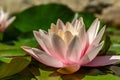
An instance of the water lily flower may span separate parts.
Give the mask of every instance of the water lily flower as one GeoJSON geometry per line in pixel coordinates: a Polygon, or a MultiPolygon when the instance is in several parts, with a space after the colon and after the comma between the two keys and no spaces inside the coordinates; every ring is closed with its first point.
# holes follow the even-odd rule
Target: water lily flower
{"type": "Polygon", "coordinates": [[[15,20],[15,17],[13,17],[9,19],[7,18],[9,18],[9,14],[4,12],[2,8],[0,10],[0,32],[4,32],[7,27],[15,20]]]}
{"type": "Polygon", "coordinates": [[[120,56],[97,56],[97,55],[101,49],[104,43],[104,41],[101,42],[101,39],[103,35],[105,30],[105,26],[99,31],[100,22],[97,18],[91,25],[90,28],[86,31],[84,23],[82,18],[78,19],[74,19],[72,22],[73,23],[67,22],[65,25],[59,18],[55,26],[52,22],[51,27],[48,31],[48,32],[45,31],[40,29],[39,31],[33,31],[35,37],[39,44],[42,48],[43,50],[37,48],[33,48],[26,46],[24,46],[20,47],[30,55],[40,62],[48,66],[59,68],[57,71],[63,74],[69,74],[73,73],[77,71],[82,67],[80,66],[88,66],[92,67],[103,66],[113,64],[119,61],[120,61],[120,56]]]}

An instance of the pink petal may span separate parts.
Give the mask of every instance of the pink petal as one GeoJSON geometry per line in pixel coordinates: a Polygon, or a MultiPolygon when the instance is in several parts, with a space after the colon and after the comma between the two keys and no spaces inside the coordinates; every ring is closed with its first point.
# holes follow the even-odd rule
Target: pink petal
{"type": "Polygon", "coordinates": [[[53,55],[55,55],[59,58],[64,61],[63,59],[65,58],[66,52],[65,54],[66,50],[66,46],[64,42],[58,35],[54,34],[53,34],[52,38],[52,42],[53,48],[55,52],[55,54],[53,55]]]}
{"type": "Polygon", "coordinates": [[[106,29],[105,25],[100,31],[96,37],[93,41],[93,42],[91,43],[95,45],[99,43],[105,31],[105,27],[106,29]]]}
{"type": "Polygon", "coordinates": [[[79,20],[76,20],[76,25],[73,27],[77,28],[74,30],[78,30],[79,33],[81,29],[81,28],[85,26],[83,20],[82,16],[81,18],[80,16],[79,20]]]}
{"type": "Polygon", "coordinates": [[[66,57],[71,61],[75,62],[78,61],[81,55],[80,56],[81,50],[79,39],[76,35],[72,40],[68,47],[67,53],[66,57]]]}
{"type": "Polygon", "coordinates": [[[16,17],[15,16],[11,18],[7,21],[6,26],[7,27],[14,21],[16,17]]]}
{"type": "Polygon", "coordinates": [[[93,60],[87,64],[83,65],[84,66],[95,67],[99,66],[97,67],[101,66],[104,66],[114,64],[118,62],[120,62],[120,56],[99,56],[97,57],[93,60]]]}
{"type": "Polygon", "coordinates": [[[90,46],[87,51],[88,52],[92,50],[96,45],[98,45],[103,35],[105,30],[105,25],[100,31],[98,35],[97,36],[90,45],[90,46]]]}
{"type": "Polygon", "coordinates": [[[97,18],[91,25],[87,32],[89,37],[89,43],[91,44],[95,38],[97,34],[99,29],[100,21],[99,22],[97,18]]]}
{"type": "Polygon", "coordinates": [[[89,63],[91,61],[96,57],[98,53],[101,49],[104,43],[105,42],[101,42],[100,44],[85,54],[82,58],[80,62],[80,64],[84,65],[85,64],[89,63]]]}
{"type": "Polygon", "coordinates": [[[6,13],[4,13],[3,9],[0,8],[0,22],[5,18],[7,17],[6,13]]]}
{"type": "Polygon", "coordinates": [[[64,40],[67,46],[68,43],[69,44],[73,37],[72,33],[70,31],[66,31],[65,33],[64,31],[64,40]]]}
{"type": "Polygon", "coordinates": [[[45,51],[47,53],[50,55],[53,53],[52,50],[52,48],[50,38],[48,35],[44,35],[46,34],[42,31],[38,32],[37,31],[33,31],[34,35],[36,39],[40,45],[45,51]]]}
{"type": "Polygon", "coordinates": [[[80,16],[79,21],[77,18],[73,19],[72,23],[71,23],[74,28],[78,29],[82,27],[83,26],[84,26],[83,18],[81,17],[80,16]]]}
{"type": "Polygon", "coordinates": [[[36,59],[39,60],[39,57],[36,55],[35,54],[33,51],[31,47],[24,46],[20,47],[30,55],[36,59]]]}
{"type": "Polygon", "coordinates": [[[84,26],[85,26],[83,20],[83,18],[81,16],[79,19],[81,25],[84,26]]]}
{"type": "Polygon", "coordinates": [[[62,30],[64,29],[64,24],[59,18],[57,21],[57,27],[62,30]]]}
{"type": "Polygon", "coordinates": [[[84,55],[86,51],[89,46],[89,42],[87,33],[86,32],[84,24],[83,27],[82,25],[79,31],[79,35],[81,48],[82,52],[81,55],[83,56],[84,55]]]}
{"type": "Polygon", "coordinates": [[[79,16],[77,12],[74,16],[74,17],[71,24],[74,26],[76,26],[76,25],[78,22],[78,16],[79,16]]]}
{"type": "Polygon", "coordinates": [[[58,27],[53,23],[52,22],[50,29],[48,29],[48,33],[50,36],[54,33],[57,33],[58,31],[58,27]]]}
{"type": "Polygon", "coordinates": [[[77,19],[73,19],[72,24],[71,22],[72,26],[77,26],[78,20],[77,19]]]}
{"type": "Polygon", "coordinates": [[[40,62],[46,65],[53,67],[58,67],[56,68],[63,67],[63,63],[59,60],[55,58],[40,50],[36,48],[34,48],[23,46],[22,49],[24,50],[30,55],[40,62]]]}

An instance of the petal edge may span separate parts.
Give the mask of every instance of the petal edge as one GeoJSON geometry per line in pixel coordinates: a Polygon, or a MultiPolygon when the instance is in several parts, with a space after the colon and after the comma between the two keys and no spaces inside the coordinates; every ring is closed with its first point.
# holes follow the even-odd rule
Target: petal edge
{"type": "Polygon", "coordinates": [[[82,66],[96,67],[109,65],[119,62],[120,62],[120,56],[99,56],[97,57],[89,63],[82,66]]]}

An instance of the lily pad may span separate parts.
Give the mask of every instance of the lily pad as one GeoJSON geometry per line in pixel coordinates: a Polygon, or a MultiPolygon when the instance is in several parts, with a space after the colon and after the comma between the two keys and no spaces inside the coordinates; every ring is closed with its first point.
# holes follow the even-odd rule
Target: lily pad
{"type": "Polygon", "coordinates": [[[36,6],[32,7],[16,15],[16,19],[17,18],[13,24],[16,28],[22,32],[27,32],[35,30],[42,29],[47,30],[49,28],[50,24],[56,22],[58,18],[59,18],[64,21],[68,21],[72,20],[72,19],[74,16],[74,12],[70,9],[67,7],[63,5],[57,4],[46,4],[48,5],[44,5],[36,6]]]}
{"type": "Polygon", "coordinates": [[[120,78],[111,74],[108,74],[106,75],[93,76],[87,76],[82,80],[120,80],[120,78]]]}
{"type": "Polygon", "coordinates": [[[1,78],[12,75],[19,72],[25,68],[27,65],[28,67],[28,63],[29,64],[31,59],[29,58],[31,57],[16,57],[14,58],[10,59],[12,58],[7,58],[11,61],[8,63],[4,63],[7,61],[3,62],[0,62],[0,78],[1,78]]]}
{"type": "Polygon", "coordinates": [[[111,40],[112,44],[109,49],[109,51],[111,51],[117,54],[120,54],[120,30],[119,29],[115,29],[110,27],[111,28],[107,28],[107,32],[109,33],[111,40]]]}

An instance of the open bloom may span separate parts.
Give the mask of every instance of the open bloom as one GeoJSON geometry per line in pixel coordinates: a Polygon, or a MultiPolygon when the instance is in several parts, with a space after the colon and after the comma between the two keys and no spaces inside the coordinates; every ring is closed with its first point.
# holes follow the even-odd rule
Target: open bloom
{"type": "Polygon", "coordinates": [[[9,19],[8,20],[9,16],[7,12],[6,14],[3,10],[4,9],[0,9],[0,32],[4,32],[7,27],[14,21],[15,17],[13,17],[9,19]]]}
{"type": "Polygon", "coordinates": [[[44,64],[50,66],[54,67],[59,68],[57,71],[64,74],[68,74],[73,73],[79,70],[81,66],[88,66],[92,67],[103,66],[115,63],[119,61],[120,60],[120,56],[97,56],[97,55],[101,49],[104,43],[104,41],[100,42],[105,30],[105,27],[103,27],[100,31],[99,30],[100,21],[97,19],[93,22],[87,32],[85,29],[85,26],[82,18],[78,19],[74,19],[71,23],[67,22],[65,25],[61,20],[58,19],[57,24],[51,24],[51,28],[47,32],[43,30],[35,31],[33,32],[36,39],[43,50],[41,50],[37,48],[33,48],[25,46],[22,46],[22,49],[26,51],[29,55],[33,56],[35,59],[44,64]],[[98,31],[100,32],[98,34],[98,31]]]}

